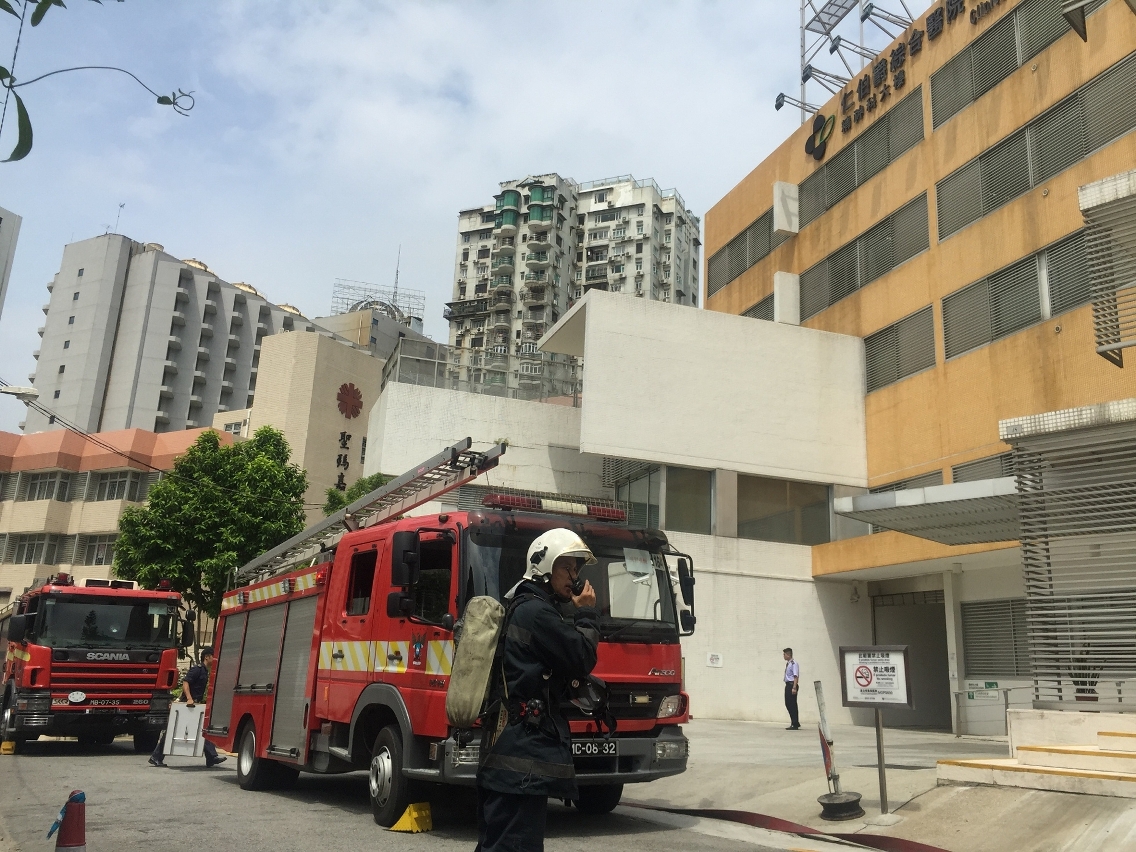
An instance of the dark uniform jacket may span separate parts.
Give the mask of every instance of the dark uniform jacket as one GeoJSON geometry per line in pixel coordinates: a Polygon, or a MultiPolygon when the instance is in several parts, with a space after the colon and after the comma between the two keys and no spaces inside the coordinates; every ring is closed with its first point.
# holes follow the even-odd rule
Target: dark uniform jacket
{"type": "Polygon", "coordinates": [[[597,611],[589,606],[576,609],[569,620],[558,611],[548,584],[525,581],[517,588],[506,627],[501,666],[494,669],[490,689],[489,712],[486,716],[477,781],[482,788],[503,793],[539,795],[573,799],[577,797],[568,721],[562,712],[572,680],[583,681],[595,666],[599,636],[597,611]],[[546,703],[545,716],[535,725],[520,712],[534,698],[546,703]]]}
{"type": "MultiPolygon", "coordinates": [[[[188,684],[189,691],[195,702],[202,702],[204,698],[209,678],[209,671],[204,665],[194,665],[187,672],[182,681],[188,684]]],[[[187,700],[184,690],[179,700],[183,702],[187,700]]]]}

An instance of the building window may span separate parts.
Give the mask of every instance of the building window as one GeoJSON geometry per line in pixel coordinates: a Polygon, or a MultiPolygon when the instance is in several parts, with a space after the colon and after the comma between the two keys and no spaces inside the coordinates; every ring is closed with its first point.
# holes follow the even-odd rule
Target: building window
{"type": "Polygon", "coordinates": [[[846,145],[825,164],[799,185],[798,195],[800,228],[805,227],[924,139],[921,85],[895,104],[891,109],[874,122],[872,126],[852,142],[846,145]]]}
{"type": "Polygon", "coordinates": [[[98,501],[121,500],[138,501],[138,472],[121,471],[99,474],[94,499],[98,501]]]}
{"type": "Polygon", "coordinates": [[[711,531],[712,515],[713,471],[671,466],[666,467],[666,500],[665,523],[668,530],[709,535],[711,531]]]}
{"type": "Polygon", "coordinates": [[[738,534],[739,538],[807,545],[816,545],[830,542],[829,507],[829,488],[825,485],[738,474],[737,511],[738,534]]]}
{"type": "Polygon", "coordinates": [[[63,349],[69,349],[70,344],[70,340],[65,340],[63,345],[63,349]]]}
{"type": "Polygon", "coordinates": [[[77,290],[73,295],[73,301],[77,301],[79,298],[79,293],[77,290]]]}
{"type": "Polygon", "coordinates": [[[74,323],[75,318],[74,316],[70,316],[68,320],[68,325],[73,325],[74,323]]]}
{"type": "Polygon", "coordinates": [[[56,554],[56,537],[45,534],[33,534],[16,536],[15,557],[13,561],[17,564],[55,564],[56,554]]]}
{"type": "Polygon", "coordinates": [[[666,229],[664,232],[664,242],[670,245],[672,238],[672,233],[670,229],[666,229]]]}
{"type": "Polygon", "coordinates": [[[117,535],[113,534],[93,536],[88,538],[84,550],[82,565],[111,565],[113,561],[117,535]]]}
{"type": "Polygon", "coordinates": [[[621,239],[626,237],[626,230],[625,226],[620,228],[613,228],[611,234],[613,240],[617,239],[621,239]]]}
{"type": "Polygon", "coordinates": [[[866,337],[865,342],[867,392],[872,392],[935,365],[935,351],[932,307],[927,307],[866,337]]]}
{"type": "Polygon", "coordinates": [[[636,235],[640,235],[644,234],[644,224],[641,220],[636,223],[636,235]]]}
{"type": "Polygon", "coordinates": [[[800,275],[800,318],[803,322],[880,277],[929,247],[927,200],[924,193],[855,239],[800,275]]]}
{"type": "Polygon", "coordinates": [[[606,201],[606,192],[597,192],[594,196],[594,203],[602,203],[606,201]]]}
{"type": "Polygon", "coordinates": [[[952,358],[1090,301],[1091,293],[1083,232],[1079,232],[945,297],[942,302],[945,352],[947,358],[952,358]]]}
{"type": "MultiPolygon", "coordinates": [[[[479,248],[477,256],[479,260],[489,258],[490,254],[490,248],[479,248]]],[[[479,267],[479,271],[484,268],[485,267],[479,267]]]]}
{"type": "Polygon", "coordinates": [[[642,272],[643,266],[643,262],[640,258],[635,261],[635,268],[636,272],[642,272]]]}
{"type": "Polygon", "coordinates": [[[60,398],[60,390],[55,390],[53,394],[53,399],[57,399],[60,398]]]}
{"type": "Polygon", "coordinates": [[[643,250],[643,242],[636,242],[635,253],[638,254],[642,254],[643,250]]]}
{"type": "Polygon", "coordinates": [[[49,472],[28,475],[23,490],[22,500],[31,501],[47,500],[68,501],[71,477],[69,473],[59,472],[49,472]]]}
{"type": "Polygon", "coordinates": [[[1136,90],[1136,55],[1130,55],[1028,124],[936,184],[939,242],[1072,166],[1093,152],[1136,127],[1136,102],[1130,94],[1136,90]]]}
{"type": "Polygon", "coordinates": [[[58,374],[63,374],[65,371],[65,365],[60,365],[58,369],[58,374]]]}
{"type": "Polygon", "coordinates": [[[83,277],[84,273],[84,268],[80,268],[77,273],[77,277],[83,277]]]}
{"type": "Polygon", "coordinates": [[[658,529],[659,525],[661,470],[657,467],[640,473],[627,481],[617,485],[616,491],[617,499],[628,504],[628,522],[630,526],[658,529]]]}
{"type": "Polygon", "coordinates": [[[469,233],[462,233],[462,242],[467,243],[471,242],[472,235],[469,233]]]}
{"type": "Polygon", "coordinates": [[[1030,678],[1025,598],[961,602],[960,606],[964,647],[965,672],[967,678],[1001,677],[1006,678],[1030,678]]]}

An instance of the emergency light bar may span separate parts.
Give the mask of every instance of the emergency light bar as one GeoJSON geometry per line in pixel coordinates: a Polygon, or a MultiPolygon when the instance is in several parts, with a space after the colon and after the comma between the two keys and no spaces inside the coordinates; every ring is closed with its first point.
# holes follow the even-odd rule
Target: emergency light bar
{"type": "Polygon", "coordinates": [[[589,505],[573,501],[517,495],[495,493],[486,495],[481,504],[489,508],[506,509],[518,509],[526,511],[554,513],[553,514],[584,516],[597,520],[626,522],[626,512],[615,508],[589,505]]]}

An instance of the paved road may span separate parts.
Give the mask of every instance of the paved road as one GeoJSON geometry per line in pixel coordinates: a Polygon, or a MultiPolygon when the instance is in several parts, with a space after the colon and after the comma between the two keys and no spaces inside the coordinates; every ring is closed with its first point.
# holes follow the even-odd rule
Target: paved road
{"type": "MultiPolygon", "coordinates": [[[[294,791],[246,793],[237,786],[233,758],[221,767],[206,770],[203,760],[168,757],[169,769],[148,767],[145,756],[134,755],[128,739],[121,739],[109,748],[83,748],[73,741],[51,741],[29,744],[23,755],[0,757],[0,850],[13,841],[21,852],[51,848],[43,836],[70,790],[83,789],[87,794],[87,844],[91,852],[169,848],[171,844],[191,850],[234,849],[247,852],[333,849],[337,852],[360,850],[472,850],[476,842],[474,799],[469,791],[446,789],[433,801],[434,832],[420,835],[391,834],[375,825],[370,814],[365,775],[331,776],[302,775],[294,791]]],[[[548,849],[595,852],[598,837],[605,852],[638,852],[644,848],[682,848],[696,852],[751,852],[772,848],[743,835],[721,837],[691,821],[668,824],[655,822],[620,812],[597,819],[556,804],[549,808],[548,849]]],[[[794,840],[779,847],[814,848],[794,840]]]]}

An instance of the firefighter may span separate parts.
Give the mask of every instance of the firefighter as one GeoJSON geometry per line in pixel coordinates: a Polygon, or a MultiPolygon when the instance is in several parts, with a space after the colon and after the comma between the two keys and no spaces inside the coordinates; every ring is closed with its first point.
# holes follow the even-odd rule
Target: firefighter
{"type": "Polygon", "coordinates": [[[597,561],[578,534],[560,527],[541,534],[530,545],[525,576],[508,595],[502,654],[491,680],[489,710],[485,720],[478,773],[479,837],[477,852],[539,852],[543,847],[548,796],[565,799],[577,798],[568,721],[560,709],[572,681],[584,681],[595,666],[599,636],[595,593],[589,582],[578,577],[582,566],[597,561]],[[576,605],[570,619],[562,615],[556,603],[576,605]]]}

